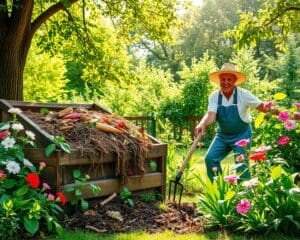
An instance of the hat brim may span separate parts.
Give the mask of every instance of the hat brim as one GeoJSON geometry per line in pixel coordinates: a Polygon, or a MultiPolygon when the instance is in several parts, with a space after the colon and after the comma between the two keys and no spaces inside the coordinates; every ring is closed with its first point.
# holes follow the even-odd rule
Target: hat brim
{"type": "Polygon", "coordinates": [[[244,73],[235,71],[219,70],[221,71],[212,72],[214,73],[209,74],[209,79],[215,83],[219,84],[220,82],[220,78],[218,77],[222,74],[226,74],[224,73],[231,74],[232,74],[236,76],[237,78],[237,82],[236,80],[235,85],[239,85],[246,81],[246,75],[244,73]]]}

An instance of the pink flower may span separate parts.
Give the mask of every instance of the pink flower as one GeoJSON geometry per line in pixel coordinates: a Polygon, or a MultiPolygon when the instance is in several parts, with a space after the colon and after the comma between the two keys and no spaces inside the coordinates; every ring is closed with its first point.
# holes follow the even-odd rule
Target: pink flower
{"type": "Polygon", "coordinates": [[[226,176],[224,178],[225,181],[231,183],[229,184],[233,184],[236,183],[239,178],[240,177],[233,174],[232,175],[226,176]]]}
{"type": "Polygon", "coordinates": [[[0,133],[0,140],[9,135],[9,132],[8,131],[4,131],[0,133]]]}
{"type": "Polygon", "coordinates": [[[43,183],[43,188],[47,189],[48,190],[52,188],[47,184],[47,183],[43,183]]]}
{"type": "Polygon", "coordinates": [[[2,170],[0,170],[0,180],[4,180],[6,177],[6,175],[4,171],[2,170]]]}
{"type": "Polygon", "coordinates": [[[48,195],[48,199],[51,201],[54,201],[55,200],[55,196],[53,194],[49,193],[48,195]]]}
{"type": "Polygon", "coordinates": [[[265,152],[272,149],[272,147],[270,146],[262,146],[258,148],[254,151],[257,152],[265,152]]]}
{"type": "Polygon", "coordinates": [[[278,118],[279,120],[284,122],[285,121],[289,119],[289,112],[285,111],[286,112],[281,112],[278,114],[278,118]]]}
{"type": "Polygon", "coordinates": [[[47,164],[43,161],[42,160],[39,164],[39,170],[42,170],[46,165],[47,164]]]}
{"type": "Polygon", "coordinates": [[[288,144],[290,142],[290,138],[287,136],[283,136],[281,137],[277,140],[277,144],[282,146],[288,144]]]}
{"type": "Polygon", "coordinates": [[[296,102],[293,104],[296,108],[300,108],[300,102],[296,102]]]}
{"type": "Polygon", "coordinates": [[[237,205],[236,210],[239,214],[245,214],[250,210],[251,206],[251,205],[250,201],[246,199],[242,199],[237,205]]]}
{"type": "Polygon", "coordinates": [[[264,110],[268,110],[272,107],[274,106],[274,102],[273,101],[269,101],[269,102],[264,103],[263,108],[264,110]]]}
{"type": "Polygon", "coordinates": [[[247,139],[243,139],[241,140],[236,142],[235,145],[238,146],[242,147],[246,146],[249,142],[251,140],[247,139]]]}
{"type": "Polygon", "coordinates": [[[239,162],[239,163],[244,161],[245,157],[243,154],[240,154],[237,158],[237,160],[235,161],[239,162]]]}
{"type": "Polygon", "coordinates": [[[294,120],[286,120],[284,123],[284,125],[285,129],[290,130],[291,130],[295,129],[296,125],[296,121],[294,120]]]}

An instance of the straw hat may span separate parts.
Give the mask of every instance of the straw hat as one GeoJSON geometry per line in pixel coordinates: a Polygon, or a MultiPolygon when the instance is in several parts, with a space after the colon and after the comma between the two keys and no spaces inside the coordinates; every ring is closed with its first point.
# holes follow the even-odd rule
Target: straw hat
{"type": "Polygon", "coordinates": [[[226,63],[222,66],[221,70],[214,72],[210,74],[209,75],[209,79],[214,82],[219,84],[220,81],[219,76],[222,74],[227,73],[235,75],[237,78],[237,82],[236,80],[235,85],[238,85],[242,83],[246,80],[246,76],[244,73],[237,71],[235,65],[228,63],[226,63]]]}

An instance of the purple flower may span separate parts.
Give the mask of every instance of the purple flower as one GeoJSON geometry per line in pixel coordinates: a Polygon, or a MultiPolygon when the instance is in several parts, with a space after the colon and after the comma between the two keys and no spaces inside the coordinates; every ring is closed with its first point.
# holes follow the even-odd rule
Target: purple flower
{"type": "Polygon", "coordinates": [[[269,101],[265,103],[264,102],[263,108],[264,110],[268,110],[272,107],[274,106],[274,102],[273,101],[269,101]]]}
{"type": "Polygon", "coordinates": [[[239,214],[245,214],[251,209],[251,205],[250,201],[246,199],[242,199],[237,205],[236,210],[239,214]]]}

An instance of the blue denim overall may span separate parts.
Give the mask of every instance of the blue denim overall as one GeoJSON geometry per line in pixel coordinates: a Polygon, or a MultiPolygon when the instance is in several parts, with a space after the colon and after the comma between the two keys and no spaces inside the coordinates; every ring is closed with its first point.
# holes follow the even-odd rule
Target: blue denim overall
{"type": "MultiPolygon", "coordinates": [[[[245,150],[241,147],[235,145],[236,142],[242,139],[251,139],[252,133],[250,124],[246,123],[241,119],[238,111],[237,102],[237,87],[234,91],[233,101],[233,105],[227,106],[222,106],[222,95],[223,94],[219,93],[218,100],[218,104],[216,120],[218,124],[217,132],[215,137],[209,148],[205,157],[205,161],[208,175],[212,181],[215,174],[212,170],[215,167],[217,167],[219,173],[222,171],[220,163],[232,149],[235,155],[245,154],[245,150]]],[[[250,172],[246,169],[247,165],[243,164],[239,164],[237,168],[237,172],[243,172],[241,178],[250,178],[250,172]]],[[[250,148],[250,144],[248,144],[247,148],[250,148]]],[[[247,161],[246,159],[243,161],[247,161]]]]}

